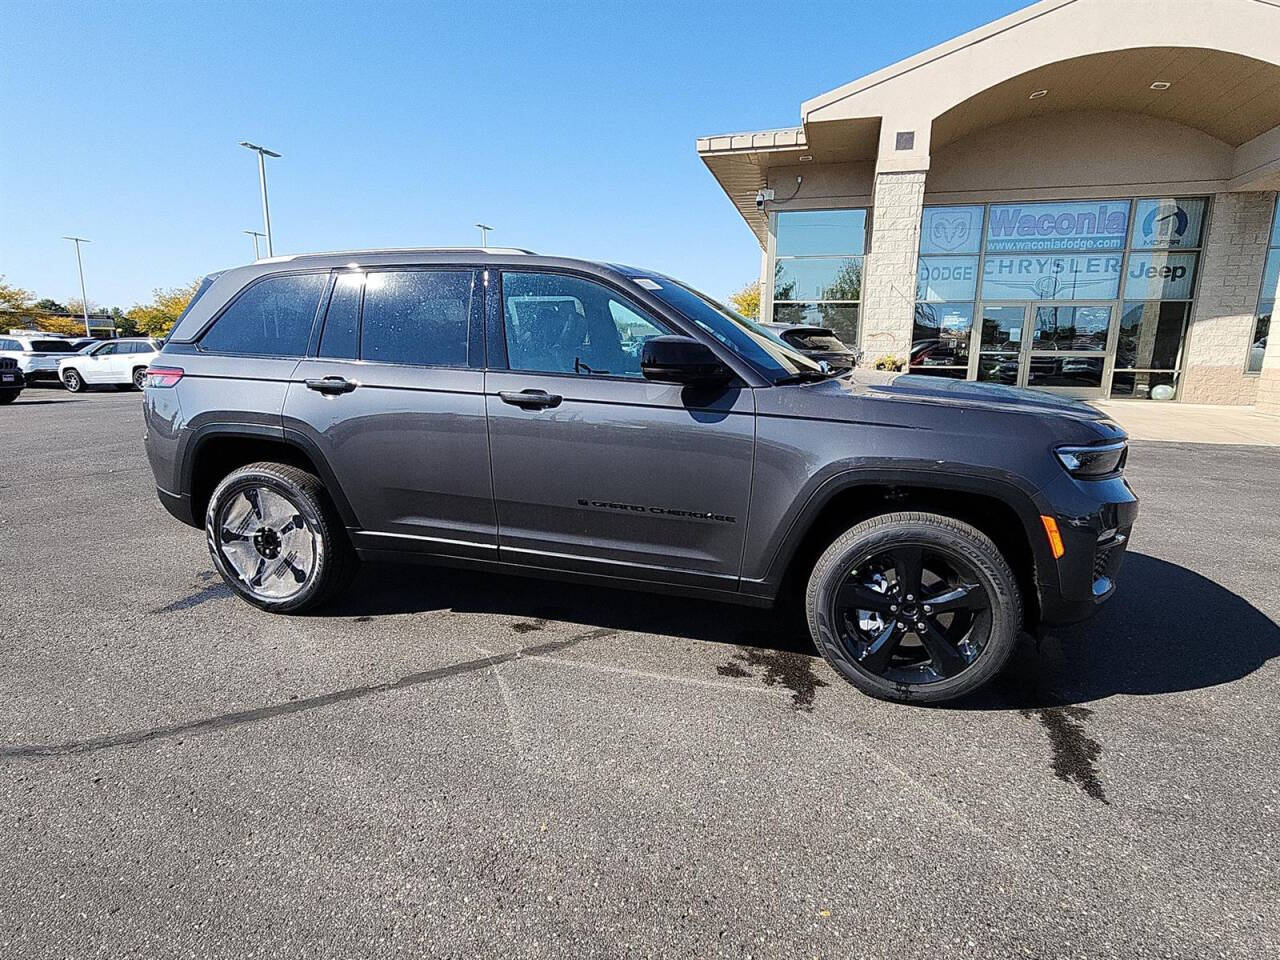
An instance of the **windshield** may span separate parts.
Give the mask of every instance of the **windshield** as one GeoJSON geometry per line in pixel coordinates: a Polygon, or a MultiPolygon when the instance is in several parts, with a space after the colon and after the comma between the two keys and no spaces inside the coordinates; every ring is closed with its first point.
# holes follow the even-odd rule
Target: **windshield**
{"type": "Polygon", "coordinates": [[[709,297],[666,277],[659,278],[633,277],[638,284],[712,336],[718,341],[775,381],[801,374],[822,374],[823,367],[792,348],[760,324],[743,316],[709,297]]]}

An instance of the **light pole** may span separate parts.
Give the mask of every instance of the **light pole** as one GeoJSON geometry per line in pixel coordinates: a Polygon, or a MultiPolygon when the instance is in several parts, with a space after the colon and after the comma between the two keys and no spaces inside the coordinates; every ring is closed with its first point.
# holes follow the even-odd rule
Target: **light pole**
{"type": "Polygon", "coordinates": [[[92,242],[85,238],[64,236],[63,238],[72,241],[75,245],[80,284],[82,293],[82,309],[86,336],[91,337],[88,312],[88,305],[80,248],[82,242],[92,242]]]}
{"type": "Polygon", "coordinates": [[[281,154],[247,141],[240,141],[238,145],[254,151],[258,154],[261,194],[268,257],[273,256],[272,232],[269,211],[265,165],[265,157],[280,158],[281,154]]]}
{"type": "Polygon", "coordinates": [[[476,223],[475,226],[481,230],[481,247],[487,247],[487,233],[494,229],[492,226],[481,223],[476,223]]]}
{"type": "Polygon", "coordinates": [[[265,234],[256,231],[248,230],[241,231],[249,235],[253,238],[254,254],[255,261],[260,259],[259,242],[259,238],[265,236],[265,234]]]}

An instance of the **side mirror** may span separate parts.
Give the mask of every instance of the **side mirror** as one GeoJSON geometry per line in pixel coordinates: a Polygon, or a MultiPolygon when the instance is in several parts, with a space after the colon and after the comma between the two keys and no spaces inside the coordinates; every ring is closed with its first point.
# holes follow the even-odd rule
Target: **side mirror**
{"type": "Polygon", "coordinates": [[[657,382],[684,384],[703,384],[726,381],[732,378],[732,372],[705,344],[686,336],[668,335],[651,338],[644,343],[641,356],[641,370],[645,379],[657,382]]]}

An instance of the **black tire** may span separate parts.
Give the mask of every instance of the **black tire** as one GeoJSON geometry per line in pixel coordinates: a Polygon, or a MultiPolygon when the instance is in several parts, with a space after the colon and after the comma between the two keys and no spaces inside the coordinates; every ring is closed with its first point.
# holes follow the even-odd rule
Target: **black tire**
{"type": "Polygon", "coordinates": [[[67,390],[72,393],[79,393],[84,391],[86,386],[82,376],[74,369],[67,369],[61,375],[62,383],[67,390]]]}
{"type": "Polygon", "coordinates": [[[343,525],[318,476],[291,465],[260,461],[237,469],[222,479],[210,498],[206,512],[205,527],[208,545],[216,569],[231,588],[251,603],[272,613],[297,613],[326,604],[343,591],[356,571],[357,559],[343,525]],[[275,556],[263,535],[276,525],[258,507],[263,490],[282,498],[297,514],[275,531],[275,556]],[[296,566],[285,566],[295,554],[292,550],[281,559],[283,537],[289,527],[307,534],[306,540],[311,546],[309,566],[302,557],[296,566]],[[245,512],[240,534],[225,529],[241,496],[257,512],[255,517],[245,512]],[[296,585],[298,590],[286,596],[266,596],[267,580],[277,581],[284,590],[296,585]],[[254,576],[242,576],[237,570],[237,561],[244,565],[246,556],[259,564],[254,576]],[[247,531],[256,524],[256,533],[247,531]],[[305,576],[297,574],[305,566],[305,576]]]}
{"type": "Polygon", "coordinates": [[[132,381],[134,389],[139,390],[143,390],[145,386],[146,376],[146,367],[138,367],[133,370],[132,381]]]}
{"type": "Polygon", "coordinates": [[[1022,600],[1015,576],[994,542],[976,528],[949,517],[930,513],[904,512],[878,516],[854,526],[829,546],[813,567],[804,599],[812,639],[831,666],[863,692],[882,699],[905,702],[937,703],[961,697],[982,687],[1001,671],[1015,648],[1022,629],[1022,600]],[[914,554],[919,596],[905,593],[898,582],[912,583],[909,558],[914,554]],[[935,608],[949,607],[943,612],[923,612],[935,608]]]}
{"type": "Polygon", "coordinates": [[[5,390],[0,392],[0,405],[5,405],[14,402],[20,394],[22,390],[5,390]]]}

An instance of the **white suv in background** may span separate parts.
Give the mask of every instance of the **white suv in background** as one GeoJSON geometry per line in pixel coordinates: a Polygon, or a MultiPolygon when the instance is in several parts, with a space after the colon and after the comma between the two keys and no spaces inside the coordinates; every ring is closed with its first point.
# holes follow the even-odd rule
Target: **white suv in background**
{"type": "Polygon", "coordinates": [[[65,387],[71,392],[80,392],[87,386],[106,384],[132,386],[140,390],[145,382],[145,370],[156,357],[161,346],[161,341],[145,338],[128,338],[111,340],[87,347],[81,352],[58,360],[58,375],[65,387]]]}
{"type": "Polygon", "coordinates": [[[25,384],[40,379],[52,380],[58,378],[58,359],[75,353],[75,348],[69,339],[55,335],[5,334],[0,332],[0,356],[10,357],[16,360],[25,384]]]}

